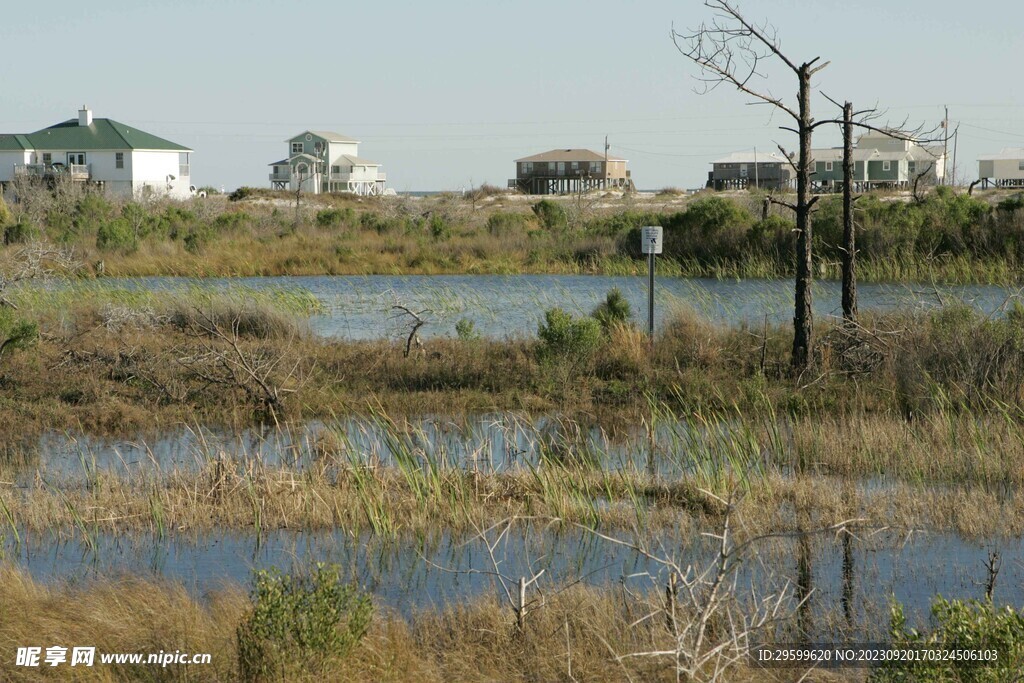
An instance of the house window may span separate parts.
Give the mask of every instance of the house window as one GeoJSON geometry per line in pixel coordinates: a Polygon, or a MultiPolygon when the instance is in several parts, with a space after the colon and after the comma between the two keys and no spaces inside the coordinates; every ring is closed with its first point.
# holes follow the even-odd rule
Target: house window
{"type": "Polygon", "coordinates": [[[548,172],[553,175],[557,172],[557,166],[556,162],[550,162],[547,164],[548,172]]]}
{"type": "Polygon", "coordinates": [[[190,177],[189,157],[189,153],[183,152],[179,154],[179,177],[190,177]]]}
{"type": "Polygon", "coordinates": [[[1024,171],[1024,160],[1022,160],[1017,163],[1019,164],[1018,166],[1019,170],[1024,171]]]}
{"type": "Polygon", "coordinates": [[[833,162],[829,161],[830,162],[825,162],[825,172],[829,172],[833,171],[833,162]]]}
{"type": "Polygon", "coordinates": [[[557,174],[562,175],[566,174],[565,173],[565,162],[557,162],[557,174]]]}
{"type": "Polygon", "coordinates": [[[304,150],[302,142],[291,142],[291,154],[301,154],[304,150]]]}
{"type": "Polygon", "coordinates": [[[890,171],[891,169],[891,162],[889,161],[883,161],[882,164],[882,170],[885,171],[890,171]]]}
{"type": "Polygon", "coordinates": [[[574,172],[579,170],[579,162],[571,162],[571,168],[574,172]]]}
{"type": "Polygon", "coordinates": [[[908,173],[913,175],[916,171],[916,162],[912,161],[908,161],[908,173]]]}
{"type": "Polygon", "coordinates": [[[334,174],[339,174],[341,173],[341,169],[340,165],[333,165],[331,168],[331,172],[334,174]]]}
{"type": "Polygon", "coordinates": [[[52,163],[52,154],[50,153],[44,153],[43,156],[43,164],[49,167],[52,163]]]}
{"type": "Polygon", "coordinates": [[[115,153],[115,169],[124,169],[124,154],[120,152],[115,153]]]}
{"type": "Polygon", "coordinates": [[[533,162],[522,162],[522,174],[529,174],[533,173],[533,162]]]}
{"type": "Polygon", "coordinates": [[[590,164],[590,173],[595,174],[600,174],[600,168],[601,162],[596,161],[592,161],[590,164]]]}

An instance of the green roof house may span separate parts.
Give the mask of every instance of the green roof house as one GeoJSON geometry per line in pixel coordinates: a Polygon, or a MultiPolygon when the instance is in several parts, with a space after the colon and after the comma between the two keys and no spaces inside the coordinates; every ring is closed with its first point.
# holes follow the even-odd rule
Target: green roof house
{"type": "Polygon", "coordinates": [[[71,119],[29,134],[0,134],[0,184],[10,183],[20,175],[48,179],[65,178],[102,187],[111,194],[129,197],[147,193],[183,198],[191,196],[190,171],[191,149],[111,119],[93,118],[91,110],[83,106],[77,119],[71,119]]]}
{"type": "Polygon", "coordinates": [[[386,176],[381,170],[381,164],[358,156],[359,141],[334,132],[307,130],[287,140],[288,156],[271,164],[270,182],[273,189],[300,190],[314,194],[333,192],[346,192],[361,195],[379,195],[385,193],[386,176]]]}

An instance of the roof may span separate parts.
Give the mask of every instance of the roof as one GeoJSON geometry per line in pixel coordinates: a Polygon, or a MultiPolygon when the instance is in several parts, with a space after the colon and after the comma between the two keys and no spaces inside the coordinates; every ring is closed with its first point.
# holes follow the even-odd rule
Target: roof
{"type": "Polygon", "coordinates": [[[326,140],[330,142],[355,143],[359,143],[361,141],[330,131],[306,130],[288,139],[287,142],[293,141],[297,138],[303,137],[304,135],[308,133],[326,140]]]}
{"type": "Polygon", "coordinates": [[[284,159],[279,161],[278,161],[267,164],[270,166],[288,165],[289,163],[289,159],[284,159]]]}
{"type": "Polygon", "coordinates": [[[349,155],[343,155],[340,157],[346,159],[349,163],[353,165],[372,166],[380,166],[380,163],[371,161],[357,157],[349,155]]]}
{"type": "Polygon", "coordinates": [[[756,163],[788,163],[788,159],[774,152],[757,154],[745,152],[734,152],[726,156],[711,162],[712,164],[743,163],[751,164],[756,163]]]}
{"type": "Polygon", "coordinates": [[[885,152],[877,150],[872,150],[873,153],[870,155],[869,159],[873,161],[914,160],[913,155],[906,151],[899,151],[885,152]]]}
{"type": "Polygon", "coordinates": [[[191,149],[116,121],[104,118],[95,118],[89,126],[80,126],[77,117],[26,135],[32,149],[91,150],[160,150],[190,152],[191,149]]]}
{"type": "Polygon", "coordinates": [[[979,161],[1015,160],[1024,160],[1024,148],[1005,148],[997,154],[986,155],[977,157],[979,161]]]}
{"type": "MultiPolygon", "coordinates": [[[[829,148],[827,149],[811,149],[811,159],[815,162],[842,162],[843,158],[843,148],[829,148]]],[[[873,148],[861,149],[854,148],[853,153],[853,159],[855,162],[870,159],[880,158],[875,156],[879,152],[873,148]]],[[[904,152],[899,152],[900,158],[903,158],[904,152]]]]}
{"type": "MultiPolygon", "coordinates": [[[[523,162],[570,162],[575,161],[580,162],[601,161],[605,161],[605,156],[586,149],[557,149],[515,160],[516,163],[523,162]]],[[[607,161],[628,161],[624,159],[609,156],[607,161]]]]}
{"type": "Polygon", "coordinates": [[[944,157],[944,149],[940,146],[927,147],[914,145],[909,150],[912,157],[915,161],[919,160],[934,161],[944,157]]]}
{"type": "Polygon", "coordinates": [[[24,134],[0,134],[0,151],[20,151],[32,149],[31,143],[24,134]]]}

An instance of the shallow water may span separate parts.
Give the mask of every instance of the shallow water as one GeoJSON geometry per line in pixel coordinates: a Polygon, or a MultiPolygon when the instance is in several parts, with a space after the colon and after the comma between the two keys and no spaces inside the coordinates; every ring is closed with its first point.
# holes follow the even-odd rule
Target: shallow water
{"type": "MultiPolygon", "coordinates": [[[[167,537],[97,535],[93,551],[79,541],[43,535],[25,538],[22,547],[5,544],[5,556],[26,568],[36,579],[82,581],[128,575],[167,579],[181,583],[198,597],[229,583],[247,585],[254,569],[271,567],[303,569],[318,561],[339,563],[350,578],[372,594],[376,602],[408,614],[417,609],[461,602],[484,595],[497,596],[501,593],[490,573],[495,570],[483,541],[442,535],[384,543],[369,537],[354,538],[341,532],[313,533],[279,530],[265,533],[259,541],[252,535],[229,532],[167,537]]],[[[793,540],[763,542],[740,564],[739,586],[779,589],[786,582],[811,594],[801,625],[811,632],[828,637],[846,629],[866,637],[887,624],[890,595],[905,605],[912,620],[921,623],[935,594],[963,599],[984,597],[985,562],[991,549],[998,548],[1003,560],[993,599],[999,604],[1024,605],[1024,544],[1021,539],[1004,539],[972,544],[950,534],[915,533],[908,536],[894,533],[863,534],[844,548],[841,538],[817,537],[804,546],[793,540]]],[[[513,581],[545,570],[537,586],[550,593],[575,581],[616,589],[663,591],[670,570],[631,548],[611,543],[582,530],[515,526],[498,542],[495,555],[500,571],[513,581]]],[[[707,566],[714,552],[708,543],[669,531],[647,541],[657,556],[675,558],[680,565],[707,566]]]]}
{"type": "MultiPolygon", "coordinates": [[[[612,288],[618,288],[629,302],[637,323],[646,324],[647,277],[552,275],[484,275],[376,276],[302,276],[196,279],[165,277],[129,279],[109,278],[78,286],[167,290],[197,287],[221,290],[233,287],[303,289],[315,296],[325,311],[311,320],[314,331],[331,338],[372,339],[401,336],[409,328],[392,307],[398,303],[420,313],[429,323],[419,330],[422,337],[455,336],[454,324],[463,317],[472,321],[477,332],[490,337],[533,336],[545,309],[557,306],[574,313],[589,313],[612,288]]],[[[660,277],[656,283],[656,325],[676,306],[690,306],[716,322],[762,324],[765,317],[776,323],[791,320],[793,300],[791,280],[726,280],[660,277]]],[[[932,307],[961,300],[989,314],[1018,293],[1018,288],[986,285],[942,286],[923,284],[860,283],[857,290],[861,310],[932,307]]],[[[839,281],[816,281],[813,286],[815,315],[820,319],[841,314],[841,287],[839,281]]]]}

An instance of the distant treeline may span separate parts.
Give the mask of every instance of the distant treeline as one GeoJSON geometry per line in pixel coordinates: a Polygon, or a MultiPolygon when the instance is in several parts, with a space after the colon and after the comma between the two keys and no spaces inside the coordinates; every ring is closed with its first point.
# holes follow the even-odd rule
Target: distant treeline
{"type": "MultiPolygon", "coordinates": [[[[624,198],[619,207],[574,197],[527,202],[444,195],[418,201],[405,198],[306,197],[299,212],[284,197],[258,190],[236,193],[231,201],[198,199],[187,202],[114,200],[97,193],[37,190],[0,208],[0,225],[6,245],[41,239],[76,246],[90,264],[104,260],[107,274],[140,275],[172,274],[245,275],[406,272],[415,273],[500,272],[588,272],[626,275],[641,270],[639,229],[646,224],[665,227],[664,254],[658,266],[673,275],[733,277],[778,277],[792,274],[796,238],[795,225],[784,208],[776,206],[763,218],[759,197],[699,196],[675,211],[645,208],[643,202],[624,198]]],[[[1019,267],[1024,261],[1024,193],[994,203],[939,187],[917,202],[884,195],[863,195],[854,206],[862,279],[977,281],[1019,280],[1019,267]]],[[[817,275],[835,278],[841,254],[842,212],[838,197],[824,197],[817,203],[812,219],[817,275]]]]}

